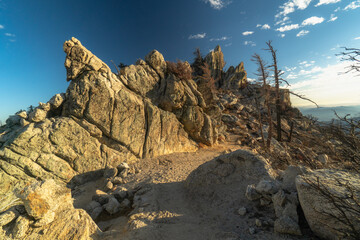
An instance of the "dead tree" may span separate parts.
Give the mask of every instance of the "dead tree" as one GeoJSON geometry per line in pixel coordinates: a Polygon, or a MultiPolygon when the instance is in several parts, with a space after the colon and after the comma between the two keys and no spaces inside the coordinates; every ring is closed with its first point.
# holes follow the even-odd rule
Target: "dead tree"
{"type": "Polygon", "coordinates": [[[356,48],[347,48],[345,47],[343,52],[335,55],[340,56],[342,56],[342,61],[349,61],[354,63],[349,66],[347,67],[347,71],[344,73],[356,72],[360,74],[360,49],[356,48]]]}
{"type": "Polygon", "coordinates": [[[337,119],[337,123],[332,123],[329,127],[328,133],[330,134],[332,138],[337,140],[341,142],[341,146],[338,150],[339,154],[340,153],[343,164],[343,166],[347,166],[348,169],[360,173],[360,120],[356,120],[348,117],[350,116],[348,115],[341,117],[335,112],[337,119]]]}
{"type": "Polygon", "coordinates": [[[272,55],[272,63],[273,63],[270,67],[272,68],[273,72],[273,76],[275,81],[276,107],[276,112],[277,132],[277,140],[280,141],[282,140],[281,133],[281,109],[280,90],[280,82],[285,80],[281,79],[282,71],[278,69],[277,57],[276,52],[271,44],[271,40],[266,43],[268,47],[269,48],[265,50],[268,50],[272,55]]]}
{"type": "MultiPolygon", "coordinates": [[[[272,134],[272,125],[273,127],[272,121],[272,117],[270,103],[269,98],[270,94],[269,85],[267,82],[267,78],[269,77],[269,73],[267,70],[267,65],[263,60],[258,54],[254,54],[252,60],[253,61],[258,65],[257,74],[256,74],[261,82],[262,85],[265,98],[265,105],[267,109],[267,121],[269,126],[267,142],[266,143],[266,147],[269,151],[271,142],[272,134]]],[[[265,142],[262,129],[262,123],[261,125],[261,130],[262,140],[265,147],[265,142]]],[[[261,115],[259,107],[258,109],[260,118],[259,116],[260,124],[261,122],[261,115]]]]}
{"type": "Polygon", "coordinates": [[[203,73],[201,67],[202,67],[204,62],[204,58],[203,58],[199,48],[195,48],[197,49],[193,52],[194,57],[194,61],[191,66],[193,68],[193,72],[195,76],[199,76],[203,75],[203,73]]]}

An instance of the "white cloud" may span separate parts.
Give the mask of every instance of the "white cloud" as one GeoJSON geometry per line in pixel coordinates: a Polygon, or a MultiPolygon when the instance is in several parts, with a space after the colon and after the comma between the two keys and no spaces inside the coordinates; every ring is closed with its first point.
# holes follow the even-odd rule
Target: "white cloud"
{"type": "Polygon", "coordinates": [[[298,64],[301,65],[300,68],[306,67],[310,67],[310,66],[314,65],[315,61],[309,61],[311,62],[305,61],[303,61],[298,64]]]}
{"type": "Polygon", "coordinates": [[[207,33],[201,33],[197,34],[191,35],[187,38],[190,39],[201,39],[205,38],[206,34],[207,33]]]}
{"type": "Polygon", "coordinates": [[[280,9],[282,9],[279,13],[274,16],[277,18],[281,18],[279,17],[285,16],[293,12],[298,9],[302,10],[306,9],[312,0],[289,0],[281,6],[280,5],[280,9]]]}
{"type": "Polygon", "coordinates": [[[276,31],[282,32],[289,31],[294,29],[298,29],[299,27],[299,25],[297,24],[290,24],[292,25],[287,25],[276,29],[276,31]]]}
{"type": "Polygon", "coordinates": [[[319,24],[323,22],[325,19],[322,17],[318,17],[314,16],[306,19],[302,22],[302,26],[313,25],[319,24]]]}
{"type": "MultiPolygon", "coordinates": [[[[360,82],[356,74],[338,74],[346,71],[346,67],[350,65],[350,62],[341,62],[336,64],[327,66],[323,68],[317,67],[316,71],[313,71],[317,74],[307,78],[311,80],[301,81],[291,85],[291,89],[295,92],[303,94],[316,102],[320,105],[346,105],[358,103],[360,102],[360,95],[357,90],[360,89],[360,82]]],[[[292,102],[295,106],[308,105],[309,103],[296,98],[292,98],[292,102]]]]}
{"type": "Polygon", "coordinates": [[[223,41],[231,39],[230,38],[226,36],[224,36],[220,38],[211,38],[210,41],[223,41]]]}
{"type": "Polygon", "coordinates": [[[270,25],[266,24],[264,24],[261,28],[261,29],[265,29],[266,30],[271,28],[270,25]]]}
{"type": "Polygon", "coordinates": [[[207,3],[209,3],[211,7],[217,10],[219,10],[223,8],[227,5],[231,3],[230,1],[222,0],[203,0],[207,3]]]}
{"type": "Polygon", "coordinates": [[[319,3],[314,6],[317,7],[321,5],[324,5],[336,3],[342,1],[340,0],[319,0],[319,3]]]}
{"type": "Polygon", "coordinates": [[[329,18],[328,22],[332,22],[338,19],[338,17],[337,17],[333,14],[331,14],[330,19],[329,18]]]}
{"type": "Polygon", "coordinates": [[[354,1],[347,6],[346,6],[344,10],[348,10],[349,9],[353,10],[360,7],[360,0],[356,0],[358,1],[354,1]]]}
{"type": "Polygon", "coordinates": [[[228,47],[232,45],[232,43],[229,43],[225,44],[225,47],[228,47]]]}
{"type": "Polygon", "coordinates": [[[7,33],[3,34],[8,37],[15,37],[15,34],[7,33]]]}
{"type": "Polygon", "coordinates": [[[250,41],[246,41],[245,40],[244,45],[248,45],[254,47],[252,46],[256,46],[256,44],[254,42],[250,41]]]}
{"type": "Polygon", "coordinates": [[[246,31],[242,33],[242,35],[247,36],[247,35],[251,35],[255,32],[251,31],[246,31]]]}
{"type": "Polygon", "coordinates": [[[296,74],[290,73],[291,74],[287,75],[286,79],[290,80],[295,79],[299,78],[298,77],[296,74]]]}
{"type": "Polygon", "coordinates": [[[308,75],[317,73],[323,70],[321,67],[316,66],[314,67],[310,70],[303,70],[305,69],[300,70],[298,74],[301,75],[308,75]]]}
{"type": "Polygon", "coordinates": [[[285,66],[285,70],[289,72],[292,71],[296,70],[298,68],[296,67],[289,67],[285,66]]]}
{"type": "Polygon", "coordinates": [[[261,29],[267,30],[271,28],[269,24],[263,24],[265,25],[257,24],[256,27],[261,27],[261,29]]]}
{"type": "Polygon", "coordinates": [[[0,29],[4,29],[4,26],[0,24],[0,29]]]}
{"type": "Polygon", "coordinates": [[[279,34],[280,37],[283,38],[285,37],[285,34],[279,34]]]}
{"type": "Polygon", "coordinates": [[[360,40],[360,37],[356,37],[356,38],[353,39],[355,40],[360,40]]]}
{"type": "Polygon", "coordinates": [[[301,37],[306,35],[310,32],[307,30],[302,30],[295,36],[300,37],[301,37]]]}
{"type": "Polygon", "coordinates": [[[336,12],[337,12],[341,10],[341,9],[342,8],[338,7],[333,11],[336,12]]]}
{"type": "Polygon", "coordinates": [[[290,23],[292,22],[288,20],[290,20],[290,18],[286,16],[285,17],[279,20],[274,24],[276,25],[280,25],[278,24],[283,25],[290,23]]]}
{"type": "Polygon", "coordinates": [[[352,2],[343,9],[345,10],[353,10],[360,7],[360,0],[356,0],[358,1],[354,1],[352,2]]]}

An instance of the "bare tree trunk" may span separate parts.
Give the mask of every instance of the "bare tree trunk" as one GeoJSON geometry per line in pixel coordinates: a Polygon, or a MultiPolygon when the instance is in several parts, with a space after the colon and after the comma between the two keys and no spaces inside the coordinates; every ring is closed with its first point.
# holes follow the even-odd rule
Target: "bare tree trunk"
{"type": "Polygon", "coordinates": [[[266,85],[265,84],[266,92],[266,101],[265,103],[267,107],[268,121],[269,128],[268,130],[267,147],[270,150],[271,141],[273,128],[272,117],[270,105],[269,100],[269,90],[268,90],[266,85]]]}
{"type": "Polygon", "coordinates": [[[267,44],[269,48],[268,50],[271,52],[273,61],[273,66],[272,64],[273,69],[275,82],[276,100],[276,108],[277,128],[277,140],[280,141],[282,140],[281,133],[281,112],[280,93],[280,77],[279,75],[281,71],[278,70],[277,61],[276,50],[274,50],[271,44],[271,41],[268,41],[267,44]]]}
{"type": "Polygon", "coordinates": [[[257,108],[258,112],[258,118],[260,130],[260,134],[261,134],[263,149],[264,148],[266,147],[265,142],[263,131],[262,118],[261,113],[260,106],[259,102],[257,98],[255,98],[257,108]]]}
{"type": "MultiPolygon", "coordinates": [[[[256,62],[258,66],[258,74],[257,74],[262,81],[262,85],[265,97],[265,105],[267,109],[267,121],[269,126],[268,133],[268,137],[265,146],[265,141],[263,141],[264,145],[268,151],[269,149],[270,151],[270,147],[272,135],[272,125],[273,127],[272,118],[270,104],[269,97],[270,99],[270,94],[267,83],[267,79],[269,74],[267,70],[266,69],[266,64],[258,54],[254,54],[252,60],[256,62]]],[[[259,109],[258,108],[259,114],[261,114],[259,109]]],[[[261,130],[261,134],[263,134],[263,131],[261,130]]],[[[261,128],[262,130],[262,122],[261,124],[261,128]]]]}

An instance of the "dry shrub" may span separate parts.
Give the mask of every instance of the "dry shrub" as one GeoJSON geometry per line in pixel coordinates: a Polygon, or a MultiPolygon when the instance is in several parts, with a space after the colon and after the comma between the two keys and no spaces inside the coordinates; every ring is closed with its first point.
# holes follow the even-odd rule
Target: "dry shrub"
{"type": "Polygon", "coordinates": [[[190,66],[187,62],[183,62],[179,60],[176,62],[178,63],[167,61],[167,73],[170,74],[170,73],[175,75],[175,76],[181,80],[186,81],[188,81],[192,79],[192,70],[190,66]]]}

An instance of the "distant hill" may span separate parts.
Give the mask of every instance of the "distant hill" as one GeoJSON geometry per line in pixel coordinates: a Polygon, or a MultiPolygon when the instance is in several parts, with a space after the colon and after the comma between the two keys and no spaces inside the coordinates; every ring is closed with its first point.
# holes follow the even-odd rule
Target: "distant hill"
{"type": "Polygon", "coordinates": [[[334,118],[336,118],[334,111],[336,111],[337,112],[339,116],[344,116],[347,114],[351,114],[352,117],[360,117],[360,105],[355,105],[357,106],[346,106],[326,107],[315,108],[311,107],[299,107],[299,109],[302,113],[304,115],[311,115],[318,118],[320,122],[321,121],[329,121],[334,118]]]}

